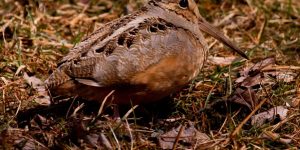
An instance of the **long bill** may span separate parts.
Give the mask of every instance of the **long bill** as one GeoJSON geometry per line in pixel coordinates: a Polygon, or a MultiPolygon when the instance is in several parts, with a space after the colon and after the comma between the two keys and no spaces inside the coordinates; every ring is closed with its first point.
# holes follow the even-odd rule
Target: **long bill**
{"type": "Polygon", "coordinates": [[[218,40],[233,50],[246,59],[249,59],[247,55],[238,47],[233,43],[226,37],[215,27],[210,24],[203,19],[199,19],[199,26],[200,30],[201,30],[206,33],[210,35],[218,40]]]}

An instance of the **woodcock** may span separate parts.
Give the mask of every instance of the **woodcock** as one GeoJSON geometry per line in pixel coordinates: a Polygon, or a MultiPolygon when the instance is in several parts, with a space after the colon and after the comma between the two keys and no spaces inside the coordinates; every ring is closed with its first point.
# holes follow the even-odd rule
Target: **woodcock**
{"type": "Polygon", "coordinates": [[[153,102],[159,100],[180,89],[187,84],[197,76],[204,64],[208,53],[208,47],[201,32],[206,32],[246,58],[248,57],[216,29],[206,22],[200,15],[197,5],[194,0],[150,0],[147,4],[138,11],[134,13],[115,20],[108,23],[87,37],[70,50],[69,54],[63,58],[56,69],[45,82],[52,95],[77,96],[89,100],[95,100],[101,103],[108,94],[114,90],[109,102],[116,104],[136,104],[153,102]]]}

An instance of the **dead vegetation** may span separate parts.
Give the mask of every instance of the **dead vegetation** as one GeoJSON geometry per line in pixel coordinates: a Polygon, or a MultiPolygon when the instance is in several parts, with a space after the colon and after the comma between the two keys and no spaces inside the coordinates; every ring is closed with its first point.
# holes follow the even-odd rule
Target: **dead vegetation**
{"type": "Polygon", "coordinates": [[[82,38],[107,22],[135,10],[142,5],[142,1],[82,0],[36,1],[32,0],[0,0],[0,117],[1,149],[113,149],[184,149],[188,148],[205,149],[299,149],[300,145],[300,49],[300,2],[296,0],[245,0],[241,1],[227,0],[223,1],[211,0],[204,0],[198,3],[202,15],[220,29],[246,51],[250,57],[251,61],[245,61],[226,50],[224,46],[211,37],[207,37],[207,41],[211,47],[210,56],[202,73],[189,85],[163,102],[152,106],[125,107],[119,108],[123,111],[121,120],[113,120],[110,106],[99,112],[100,105],[75,98],[68,98],[64,101],[50,106],[43,106],[40,95],[33,84],[36,78],[44,80],[56,66],[56,62],[75,44],[79,42],[82,38]]]}

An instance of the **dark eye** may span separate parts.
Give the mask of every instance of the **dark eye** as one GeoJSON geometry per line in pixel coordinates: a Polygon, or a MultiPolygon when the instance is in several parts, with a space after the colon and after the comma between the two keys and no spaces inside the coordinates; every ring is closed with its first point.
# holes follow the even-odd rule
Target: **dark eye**
{"type": "Polygon", "coordinates": [[[179,5],[181,6],[179,7],[186,8],[187,8],[189,4],[188,5],[188,0],[180,0],[179,5]]]}

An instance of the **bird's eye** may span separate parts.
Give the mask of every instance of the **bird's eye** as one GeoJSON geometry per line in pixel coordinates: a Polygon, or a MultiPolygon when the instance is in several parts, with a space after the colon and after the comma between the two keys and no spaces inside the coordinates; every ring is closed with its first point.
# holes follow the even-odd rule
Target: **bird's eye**
{"type": "Polygon", "coordinates": [[[180,7],[184,8],[188,8],[189,3],[188,0],[180,0],[179,5],[180,7]]]}

